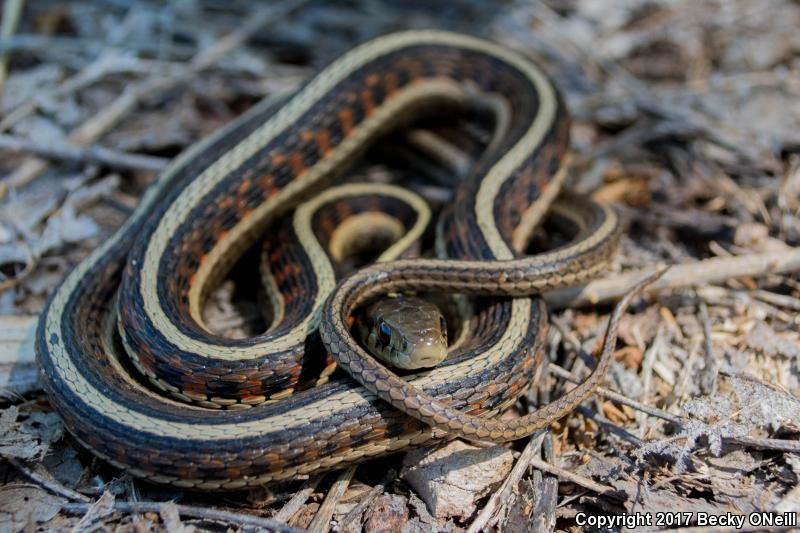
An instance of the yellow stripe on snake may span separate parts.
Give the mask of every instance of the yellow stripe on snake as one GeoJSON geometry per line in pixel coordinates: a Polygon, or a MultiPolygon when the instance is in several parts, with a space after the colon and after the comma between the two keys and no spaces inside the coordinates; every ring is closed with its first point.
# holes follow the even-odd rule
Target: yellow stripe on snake
{"type": "MultiPolygon", "coordinates": [[[[578,198],[554,203],[562,181],[570,121],[558,93],[542,70],[520,54],[472,37],[436,31],[413,31],[388,35],[359,46],[331,63],[279,107],[262,102],[229,126],[181,155],[146,193],[134,214],[113,236],[70,273],[52,297],[40,321],[36,346],[47,392],[71,433],[94,453],[134,475],[185,488],[234,489],[331,469],[452,436],[498,441],[521,438],[567,414],[601,382],[608,367],[616,323],[630,296],[615,311],[597,369],[586,381],[551,404],[524,417],[501,421],[498,416],[526,391],[541,366],[547,314],[538,293],[591,278],[606,270],[620,232],[614,210],[578,198]],[[495,131],[490,144],[436,220],[436,259],[410,257],[431,216],[424,202],[399,186],[346,184],[322,192],[369,146],[389,129],[447,106],[468,107],[479,101],[493,110],[495,131]],[[464,325],[441,365],[398,377],[368,354],[350,334],[350,315],[390,294],[430,292],[478,294],[480,305],[464,325]],[[200,313],[209,293],[268,227],[282,232],[263,252],[272,322],[267,332],[249,339],[230,339],[208,332],[200,313]],[[361,226],[382,226],[396,242],[374,263],[337,282],[337,267],[330,256],[341,255],[361,226]],[[554,251],[529,257],[522,253],[533,231],[552,206],[579,229],[576,240],[554,251]],[[325,383],[334,366],[330,356],[359,383],[342,376],[325,383]]],[[[411,344],[387,317],[368,325],[366,345],[391,345],[392,357],[411,344]]]]}

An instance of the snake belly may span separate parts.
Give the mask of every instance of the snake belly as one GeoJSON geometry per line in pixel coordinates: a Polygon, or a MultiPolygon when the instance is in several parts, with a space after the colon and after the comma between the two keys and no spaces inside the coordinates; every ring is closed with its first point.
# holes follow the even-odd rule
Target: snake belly
{"type": "MultiPolygon", "coordinates": [[[[426,443],[445,434],[379,400],[375,393],[344,379],[286,395],[299,382],[303,353],[295,349],[299,338],[311,334],[314,313],[286,326],[286,331],[242,340],[221,338],[206,331],[199,310],[210,289],[267,227],[303,200],[313,197],[377,136],[399,122],[448,102],[460,105],[488,93],[498,105],[498,135],[439,223],[437,246],[447,257],[490,262],[515,257],[557,194],[564,174],[559,172],[568,143],[568,117],[557,91],[538,67],[516,53],[476,38],[436,31],[412,31],[385,36],[359,46],[324,69],[279,107],[259,103],[240,119],[178,157],[145,194],[135,212],[118,231],[69,274],[49,300],[37,331],[37,354],[46,391],[70,432],[95,454],[138,477],[187,488],[235,489],[330,469],[426,443]],[[134,377],[127,359],[129,352],[135,365],[160,391],[143,385],[134,377]],[[223,406],[242,408],[238,410],[209,409],[223,406]]],[[[468,326],[472,336],[439,367],[402,378],[427,395],[471,415],[490,416],[510,406],[526,390],[540,364],[547,316],[539,298],[494,299],[468,326]]],[[[567,282],[596,273],[606,267],[615,239],[616,218],[610,210],[590,205],[585,215],[573,214],[583,227],[582,245],[567,248],[547,266],[567,282]]],[[[325,331],[346,336],[345,326],[332,320],[325,331]]],[[[395,270],[394,262],[370,271],[379,277],[395,270]]],[[[454,272],[443,259],[437,280],[454,272]]],[[[474,278],[474,284],[496,284],[498,280],[474,278]]],[[[320,293],[311,307],[319,309],[325,296],[320,293]]]]}

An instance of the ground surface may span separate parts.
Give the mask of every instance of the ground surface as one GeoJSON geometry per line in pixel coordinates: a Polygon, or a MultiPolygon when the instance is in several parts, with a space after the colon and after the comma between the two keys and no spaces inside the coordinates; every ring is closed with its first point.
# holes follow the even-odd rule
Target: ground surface
{"type": "MultiPolygon", "coordinates": [[[[266,3],[176,0],[167,2],[85,1],[67,2],[6,0],[2,14],[0,131],[0,370],[4,382],[0,431],[0,530],[246,530],[270,527],[269,517],[297,527],[328,528],[329,520],[312,521],[325,500],[333,505],[332,528],[353,530],[454,531],[468,529],[581,531],[577,516],[686,511],[694,524],[702,513],[800,510],[800,318],[800,5],[777,0],[479,2],[464,0],[444,3],[356,0],[345,2],[293,1],[266,3]],[[663,264],[689,265],[673,274],[668,287],[641,302],[622,323],[616,363],[607,380],[607,391],[536,438],[507,447],[513,455],[476,453],[506,469],[488,491],[465,485],[466,498],[478,500],[463,516],[442,516],[407,479],[386,471],[402,467],[402,456],[360,465],[349,484],[337,473],[305,481],[224,496],[190,494],[141,483],[91,457],[69,437],[41,391],[30,361],[29,327],[60,278],[123,221],[159,168],[184,148],[224,124],[263,97],[292,89],[319,67],[356,43],[392,29],[442,27],[489,38],[540,59],[565,94],[574,119],[571,187],[617,205],[629,224],[616,271],[588,293],[611,299],[627,286],[618,274],[663,264]],[[146,507],[132,507],[137,502],[177,502],[146,507]]],[[[577,376],[586,373],[586,357],[600,337],[609,306],[592,306],[589,298],[568,304],[553,297],[550,357],[577,376]]],[[[237,332],[248,321],[248,313],[228,304],[223,286],[208,311],[220,329],[237,332]]],[[[554,368],[517,412],[564,391],[567,384],[554,368]]]]}

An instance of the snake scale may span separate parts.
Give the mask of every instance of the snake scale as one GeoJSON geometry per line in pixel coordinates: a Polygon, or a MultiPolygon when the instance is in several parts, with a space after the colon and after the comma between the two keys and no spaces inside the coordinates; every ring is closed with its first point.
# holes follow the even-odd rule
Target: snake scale
{"type": "Polygon", "coordinates": [[[177,158],[149,189],[128,221],[67,276],[48,302],[37,332],[37,353],[48,395],[74,437],[98,456],[136,476],[181,487],[212,490],[236,489],[335,468],[458,434],[472,440],[503,441],[527,435],[569,412],[598,386],[608,367],[616,323],[630,297],[615,309],[598,366],[587,380],[548,406],[521,418],[500,421],[497,415],[520,398],[540,368],[547,322],[540,291],[588,280],[607,269],[620,233],[614,210],[585,200],[554,201],[561,187],[570,121],[559,93],[538,66],[517,53],[477,38],[437,31],[409,31],[384,36],[361,45],[332,62],[278,107],[266,101],[177,158]],[[348,184],[326,189],[367,146],[392,127],[446,105],[467,106],[478,99],[493,109],[496,131],[486,151],[456,189],[436,226],[437,258],[412,258],[413,243],[430,217],[418,197],[397,186],[348,184]],[[464,325],[446,360],[437,367],[397,376],[366,353],[350,334],[350,317],[356,308],[388,293],[460,292],[482,298],[482,306],[464,325]],[[288,218],[277,248],[265,247],[266,276],[273,321],[267,332],[248,339],[231,339],[208,333],[200,312],[209,292],[267,229],[288,218]],[[373,223],[403,230],[379,261],[339,281],[329,256],[342,245],[333,224],[348,224],[352,229],[373,223]],[[522,253],[534,229],[550,208],[557,209],[578,228],[576,239],[561,248],[531,257],[522,253]],[[344,378],[328,380],[334,360],[360,383],[344,378]]]}

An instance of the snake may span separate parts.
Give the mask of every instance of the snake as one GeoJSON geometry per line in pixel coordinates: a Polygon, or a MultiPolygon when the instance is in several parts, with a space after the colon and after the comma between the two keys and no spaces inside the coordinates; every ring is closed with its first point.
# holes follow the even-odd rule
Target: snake
{"type": "Polygon", "coordinates": [[[570,412],[600,384],[611,361],[617,322],[632,296],[628,295],[613,311],[597,367],[583,382],[553,402],[517,419],[501,420],[498,415],[518,401],[541,371],[547,326],[547,309],[538,294],[552,288],[581,283],[609,269],[622,230],[614,209],[580,197],[558,196],[566,175],[570,120],[560,93],[537,63],[519,53],[480,38],[435,30],[412,30],[377,37],[338,57],[282,102],[267,99],[177,157],[148,189],[127,221],[67,275],[46,303],[37,328],[36,351],[45,390],[73,437],[97,456],[139,478],[196,490],[234,490],[310,475],[457,436],[478,441],[506,441],[528,435],[570,412]],[[433,228],[436,257],[414,257],[414,247],[431,218],[423,200],[399,185],[338,183],[350,164],[387,133],[415,119],[450,108],[467,108],[476,103],[491,111],[494,131],[483,154],[457,186],[433,228]],[[238,340],[209,332],[201,312],[212,290],[267,232],[270,236],[262,251],[262,275],[273,320],[265,333],[238,340]],[[421,297],[434,292],[470,294],[480,304],[449,343],[433,336],[420,364],[407,364],[410,342],[396,318],[415,316],[443,335],[438,311],[422,311],[421,297]],[[335,261],[361,227],[382,227],[394,241],[376,262],[342,276],[335,261]],[[526,247],[548,212],[555,210],[573,225],[576,235],[569,243],[544,253],[526,255],[526,247]],[[361,327],[352,320],[366,306],[373,315],[361,327]],[[393,358],[401,369],[390,370],[375,356],[393,358]],[[364,326],[361,341],[352,331],[364,326]]]}

